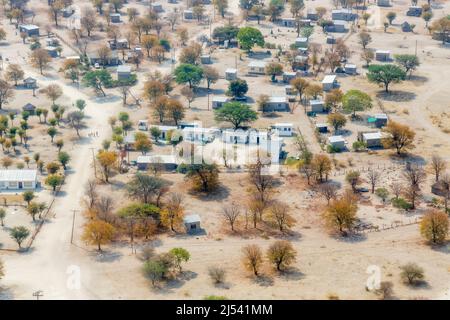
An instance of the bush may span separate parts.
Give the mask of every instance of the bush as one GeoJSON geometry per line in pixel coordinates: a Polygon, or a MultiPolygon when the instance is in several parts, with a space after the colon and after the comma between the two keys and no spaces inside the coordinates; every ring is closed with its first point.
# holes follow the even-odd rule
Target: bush
{"type": "Polygon", "coordinates": [[[380,298],[384,300],[392,298],[393,292],[393,283],[389,281],[384,281],[380,283],[380,287],[376,292],[379,296],[380,294],[380,298]]]}
{"type": "Polygon", "coordinates": [[[391,201],[393,206],[397,208],[405,210],[409,210],[412,209],[412,204],[411,204],[404,199],[400,197],[398,198],[392,198],[391,201]]]}
{"type": "Polygon", "coordinates": [[[188,169],[188,165],[184,163],[181,163],[177,168],[177,172],[182,174],[186,174],[188,169]]]}
{"type": "Polygon", "coordinates": [[[417,283],[425,278],[423,268],[419,267],[417,264],[413,263],[408,263],[408,264],[401,266],[400,269],[402,270],[401,275],[400,273],[402,279],[406,284],[411,285],[416,285],[417,283]]]}
{"type": "Polygon", "coordinates": [[[383,202],[385,202],[389,195],[389,193],[387,189],[385,188],[378,188],[375,190],[375,194],[382,199],[383,202]]]}
{"type": "Polygon", "coordinates": [[[340,153],[342,150],[339,148],[335,146],[329,145],[327,145],[327,152],[330,153],[340,153]]]}
{"type": "Polygon", "coordinates": [[[356,141],[352,144],[352,149],[353,147],[354,151],[358,151],[365,150],[367,147],[366,143],[362,141],[356,141]]]}
{"type": "Polygon", "coordinates": [[[208,268],[208,273],[211,279],[213,280],[214,284],[219,284],[224,282],[225,280],[226,272],[223,268],[215,266],[213,266],[208,268]]]}

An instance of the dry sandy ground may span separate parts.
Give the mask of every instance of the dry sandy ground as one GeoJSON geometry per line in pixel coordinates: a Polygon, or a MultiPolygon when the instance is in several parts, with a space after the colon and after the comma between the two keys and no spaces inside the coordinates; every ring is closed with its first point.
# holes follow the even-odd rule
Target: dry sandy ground
{"type": "MultiPolygon", "coordinates": [[[[228,190],[219,197],[204,199],[188,196],[185,211],[200,214],[207,235],[195,237],[182,235],[161,237],[154,243],[160,253],[175,247],[183,247],[190,251],[192,259],[184,268],[185,272],[180,280],[170,282],[158,289],[152,289],[149,282],[141,273],[142,264],[131,251],[129,244],[114,244],[102,256],[84,246],[79,239],[83,221],[78,211],[74,237],[76,245],[71,245],[72,209],[81,209],[82,185],[92,176],[90,147],[99,147],[100,141],[109,136],[108,116],[124,110],[117,96],[104,100],[92,98],[89,90],[79,91],[58,78],[52,70],[46,78],[38,75],[34,70],[24,65],[27,74],[36,76],[42,84],[57,82],[64,87],[65,95],[72,100],[83,98],[87,100],[88,126],[100,131],[100,139],[87,139],[87,130],[72,156],[72,167],[74,174],[69,175],[63,193],[54,208],[55,217],[44,228],[30,252],[23,254],[1,254],[8,274],[2,281],[3,288],[2,298],[19,299],[32,299],[32,291],[44,290],[44,299],[196,299],[212,293],[238,299],[297,299],[302,298],[323,299],[330,293],[349,299],[373,299],[375,295],[364,290],[369,276],[366,272],[368,265],[380,266],[382,279],[392,281],[396,297],[405,299],[414,297],[449,298],[450,276],[449,247],[432,249],[422,242],[416,225],[368,234],[366,238],[350,241],[342,241],[329,236],[319,222],[321,204],[313,201],[301,182],[289,181],[279,190],[278,197],[290,203],[298,223],[291,238],[299,255],[292,271],[284,275],[277,275],[267,268],[259,281],[247,276],[240,264],[241,247],[249,243],[258,243],[264,248],[281,236],[265,234],[246,238],[225,234],[219,215],[220,206],[231,200],[237,201],[245,195],[245,178],[228,175],[222,177],[223,184],[228,190]],[[399,266],[410,261],[416,262],[426,270],[427,285],[412,289],[402,284],[399,278],[399,266]],[[220,265],[227,269],[227,283],[220,287],[213,286],[207,274],[207,268],[212,265],[220,265]],[[80,271],[81,288],[77,288],[72,281],[80,271]]],[[[418,130],[419,141],[415,150],[426,156],[437,150],[445,157],[450,156],[448,135],[435,126],[428,116],[442,111],[448,104],[446,74],[448,70],[448,49],[442,48],[421,30],[421,22],[417,22],[417,34],[405,36],[390,30],[389,38],[380,30],[373,30],[373,48],[389,48],[395,53],[410,52],[418,39],[418,52],[423,64],[412,83],[396,85],[393,90],[415,92],[416,98],[403,101],[382,101],[392,112],[392,117],[409,124],[418,130]],[[408,107],[409,115],[401,110],[408,107]],[[397,47],[400,42],[407,47],[397,47]]],[[[390,209],[379,212],[362,206],[361,218],[376,223],[380,214],[387,223],[404,217],[390,209]]],[[[196,99],[193,109],[188,112],[188,119],[198,118],[212,125],[212,114],[205,109],[206,97],[196,99]]],[[[343,89],[359,88],[376,95],[378,89],[361,78],[341,78],[343,89]]],[[[298,122],[311,135],[312,128],[301,110],[293,114],[283,114],[276,120],[298,122]]],[[[270,85],[266,76],[251,83],[256,90],[249,93],[252,98],[257,98],[262,84],[270,85]]],[[[182,177],[175,175],[168,178],[175,182],[174,189],[187,190],[182,177]]],[[[355,164],[367,164],[370,155],[355,154],[355,164]]],[[[232,54],[218,55],[227,57],[220,66],[233,66],[235,59],[232,54]]],[[[131,116],[134,120],[141,119],[148,111],[144,107],[131,116]]],[[[274,119],[261,118],[254,126],[263,127],[274,119]]],[[[376,161],[389,161],[389,154],[385,152],[376,156],[376,161]]],[[[216,88],[223,90],[226,82],[219,81],[216,88]]],[[[337,155],[339,160],[345,161],[349,154],[337,155]]],[[[318,30],[314,38],[324,39],[318,30]]],[[[318,149],[318,145],[313,143],[311,148],[318,149]]],[[[270,29],[262,27],[266,35],[270,29]]],[[[167,71],[171,66],[160,66],[167,71]]],[[[329,2],[317,1],[317,5],[329,2]]],[[[355,41],[353,36],[347,41],[355,41]]],[[[355,60],[359,59],[355,52],[355,60]]]]}

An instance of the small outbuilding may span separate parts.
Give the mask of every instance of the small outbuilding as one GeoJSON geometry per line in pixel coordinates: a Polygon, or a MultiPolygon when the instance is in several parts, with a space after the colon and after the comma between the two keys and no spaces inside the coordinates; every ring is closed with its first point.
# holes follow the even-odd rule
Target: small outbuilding
{"type": "Polygon", "coordinates": [[[224,104],[230,101],[230,99],[226,96],[214,96],[212,100],[212,108],[215,109],[221,108],[224,104]]]}
{"type": "Polygon", "coordinates": [[[296,27],[296,19],[294,18],[288,17],[284,17],[286,18],[281,18],[280,22],[283,27],[296,27]]]}
{"type": "Polygon", "coordinates": [[[45,49],[50,57],[55,58],[58,56],[58,52],[57,47],[51,46],[47,46],[45,49]]]}
{"type": "Polygon", "coordinates": [[[310,100],[309,102],[311,110],[311,112],[318,113],[322,113],[324,110],[324,101],[319,99],[314,99],[316,100],[310,100]]]}
{"type": "Polygon", "coordinates": [[[158,2],[153,2],[155,3],[151,3],[151,7],[152,11],[157,12],[155,13],[160,13],[164,11],[163,8],[162,4],[158,2]]]}
{"type": "Polygon", "coordinates": [[[137,159],[136,163],[139,170],[146,170],[152,167],[153,166],[157,166],[161,169],[162,169],[166,171],[172,171],[176,170],[177,166],[178,166],[174,155],[152,155],[150,156],[138,156],[137,159]]]}
{"type": "Polygon", "coordinates": [[[38,36],[40,35],[39,28],[38,26],[30,24],[25,24],[27,25],[21,25],[19,26],[19,30],[21,33],[25,33],[28,37],[38,36]]]}
{"type": "Polygon", "coordinates": [[[357,68],[355,64],[345,64],[344,68],[344,72],[349,75],[353,75],[357,74],[357,68]]]}
{"type": "Polygon", "coordinates": [[[342,20],[333,20],[333,24],[331,27],[331,28],[330,32],[343,33],[347,32],[348,29],[347,22],[342,20]]]}
{"type": "Polygon", "coordinates": [[[382,147],[382,141],[381,143],[382,137],[382,136],[381,132],[371,132],[369,133],[363,133],[362,136],[362,141],[365,143],[368,148],[377,147],[382,147]]]}
{"type": "Polygon", "coordinates": [[[289,72],[285,71],[287,72],[283,72],[283,82],[288,83],[290,83],[290,81],[297,77],[297,73],[295,72],[289,72]]]}
{"type": "Polygon", "coordinates": [[[26,87],[28,89],[33,89],[37,87],[37,81],[36,79],[31,77],[28,77],[24,79],[23,82],[24,87],[26,87]]]}
{"type": "Polygon", "coordinates": [[[310,8],[307,12],[306,18],[313,21],[317,21],[319,18],[317,12],[311,9],[310,8]]]}
{"type": "Polygon", "coordinates": [[[148,131],[148,120],[139,120],[138,123],[138,130],[144,131],[148,131]]]}
{"type": "Polygon", "coordinates": [[[125,65],[119,65],[117,69],[117,76],[118,80],[126,80],[130,78],[131,74],[131,66],[125,65]]]}
{"type": "Polygon", "coordinates": [[[327,133],[328,131],[328,125],[325,123],[316,123],[315,128],[316,126],[316,130],[320,133],[327,133]]]}
{"type": "Polygon", "coordinates": [[[329,91],[333,89],[338,86],[337,79],[336,75],[326,75],[322,81],[323,91],[329,91]]]}
{"type": "Polygon", "coordinates": [[[403,32],[412,32],[412,29],[411,24],[406,21],[401,24],[401,28],[403,32]]]}
{"type": "Polygon", "coordinates": [[[390,0],[377,0],[377,5],[381,7],[390,7],[391,5],[391,4],[390,0]]]}
{"type": "Polygon", "coordinates": [[[353,13],[352,9],[348,8],[349,9],[344,8],[342,9],[336,9],[332,10],[332,20],[352,21],[356,19],[358,15],[355,13],[353,13]]]}
{"type": "Polygon", "coordinates": [[[390,51],[388,50],[376,50],[375,55],[375,59],[378,61],[389,61],[390,59],[390,51]]]}
{"type": "Polygon", "coordinates": [[[111,13],[110,15],[110,19],[111,23],[120,23],[121,21],[121,17],[120,13],[111,13]]]}
{"type": "Polygon", "coordinates": [[[293,135],[293,124],[291,123],[276,123],[270,127],[274,130],[274,131],[278,133],[279,136],[289,137],[293,135]]]}
{"type": "Polygon", "coordinates": [[[25,104],[22,108],[22,110],[27,112],[31,115],[34,115],[35,114],[36,106],[32,105],[34,104],[29,103],[25,104]]]}
{"type": "Polygon", "coordinates": [[[423,10],[421,6],[410,6],[406,14],[408,16],[420,17],[422,14],[422,12],[423,10]]]}
{"type": "Polygon", "coordinates": [[[295,43],[296,47],[301,48],[307,48],[308,46],[308,38],[304,37],[298,37],[300,38],[296,38],[295,43]]]}
{"type": "Polygon", "coordinates": [[[184,217],[183,222],[187,233],[195,233],[201,230],[201,221],[200,216],[196,214],[191,214],[193,215],[188,215],[184,217]]]}
{"type": "Polygon", "coordinates": [[[207,54],[209,55],[201,55],[200,60],[202,64],[210,64],[212,63],[211,56],[212,55],[207,54]]]}
{"type": "Polygon", "coordinates": [[[328,137],[328,141],[329,145],[335,149],[342,150],[345,148],[345,139],[340,135],[336,135],[338,136],[332,136],[328,137]]]}
{"type": "Polygon", "coordinates": [[[194,15],[193,10],[189,9],[183,11],[183,18],[186,20],[190,20],[194,19],[194,15]]]}
{"type": "Polygon", "coordinates": [[[237,79],[237,69],[231,68],[227,68],[225,71],[225,79],[229,81],[232,81],[237,79]]]}
{"type": "Polygon", "coordinates": [[[386,114],[382,113],[380,114],[375,114],[374,116],[375,122],[374,122],[376,127],[379,128],[381,128],[387,125],[388,120],[388,116],[386,114]]]}
{"type": "Polygon", "coordinates": [[[289,104],[287,100],[286,96],[271,96],[264,106],[264,111],[267,112],[284,111],[288,111],[289,109],[289,104]]]}
{"type": "Polygon", "coordinates": [[[266,62],[264,61],[252,60],[248,65],[248,74],[253,75],[264,75],[265,73],[266,62]]]}

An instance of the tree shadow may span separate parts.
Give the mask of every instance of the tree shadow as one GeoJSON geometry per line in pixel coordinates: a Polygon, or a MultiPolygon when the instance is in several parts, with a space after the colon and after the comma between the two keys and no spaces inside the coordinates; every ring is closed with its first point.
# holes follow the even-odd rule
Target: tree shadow
{"type": "Polygon", "coordinates": [[[420,82],[424,83],[429,81],[428,77],[416,75],[410,75],[412,76],[408,77],[408,80],[416,82],[420,82]]]}
{"type": "Polygon", "coordinates": [[[415,99],[417,95],[415,93],[398,90],[396,91],[391,91],[388,93],[384,92],[386,91],[379,92],[376,94],[377,98],[387,101],[394,102],[404,102],[411,101],[415,99]]]}
{"type": "Polygon", "coordinates": [[[212,192],[208,193],[201,193],[194,191],[189,191],[189,195],[190,194],[195,197],[202,201],[221,201],[228,198],[230,194],[230,190],[227,186],[220,184],[217,189],[212,192]]]}
{"type": "Polygon", "coordinates": [[[290,281],[295,280],[300,280],[304,278],[305,276],[305,274],[300,271],[299,270],[298,268],[294,267],[290,267],[286,269],[279,273],[281,277],[285,279],[290,281]]]}
{"type": "Polygon", "coordinates": [[[274,281],[273,277],[263,274],[255,277],[254,278],[254,282],[259,285],[263,287],[269,287],[274,285],[274,281]]]}
{"type": "Polygon", "coordinates": [[[90,253],[91,257],[98,262],[104,263],[108,263],[113,262],[120,260],[123,256],[123,254],[119,252],[115,252],[107,250],[104,250],[100,252],[98,251],[94,251],[90,253]]]}
{"type": "Polygon", "coordinates": [[[440,253],[449,254],[450,252],[450,243],[448,240],[447,242],[441,245],[433,245],[431,246],[432,250],[440,253]]]}

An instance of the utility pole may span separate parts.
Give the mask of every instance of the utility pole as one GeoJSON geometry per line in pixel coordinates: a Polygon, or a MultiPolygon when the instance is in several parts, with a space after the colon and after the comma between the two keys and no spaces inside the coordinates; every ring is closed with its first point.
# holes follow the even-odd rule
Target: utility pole
{"type": "Polygon", "coordinates": [[[72,224],[71,237],[71,244],[73,244],[74,226],[75,228],[75,220],[76,212],[79,210],[74,209],[72,210],[73,214],[72,224]]]}
{"type": "Polygon", "coordinates": [[[97,172],[96,168],[95,157],[94,152],[95,148],[91,147],[90,149],[92,153],[93,163],[94,169],[94,173],[96,179],[97,177],[97,172]]]}

